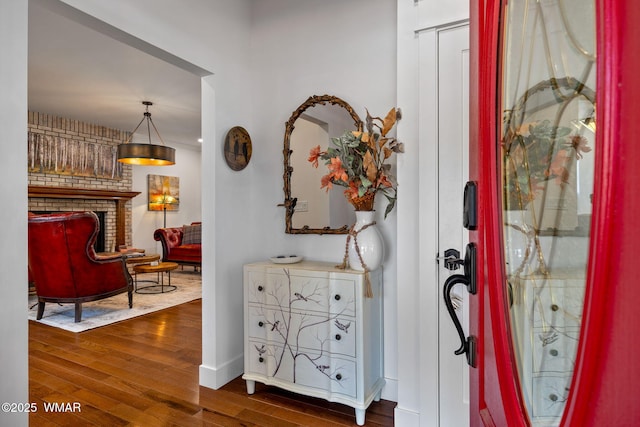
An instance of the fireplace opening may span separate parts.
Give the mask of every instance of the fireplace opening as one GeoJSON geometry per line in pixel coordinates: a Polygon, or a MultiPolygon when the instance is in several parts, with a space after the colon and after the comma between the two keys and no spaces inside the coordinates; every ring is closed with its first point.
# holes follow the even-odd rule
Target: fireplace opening
{"type": "MultiPolygon", "coordinates": [[[[106,218],[107,212],[94,211],[98,218],[99,222],[99,231],[94,244],[94,249],[97,253],[101,252],[105,252],[106,240],[106,218]]],[[[47,214],[56,213],[62,211],[31,211],[32,213],[37,214],[47,214]]]]}

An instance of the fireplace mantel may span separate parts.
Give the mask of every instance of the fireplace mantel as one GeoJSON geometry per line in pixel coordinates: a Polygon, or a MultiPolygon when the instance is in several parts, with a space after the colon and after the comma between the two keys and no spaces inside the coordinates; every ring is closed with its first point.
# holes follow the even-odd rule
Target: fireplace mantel
{"type": "Polygon", "coordinates": [[[28,185],[28,196],[31,197],[57,198],[86,199],[116,200],[129,200],[141,193],[139,192],[87,189],[66,187],[44,186],[40,186],[28,185]]]}
{"type": "Polygon", "coordinates": [[[125,244],[125,203],[141,193],[140,192],[126,191],[89,189],[80,188],[28,185],[28,197],[45,198],[73,199],[96,200],[113,200],[116,204],[116,247],[125,244]]]}

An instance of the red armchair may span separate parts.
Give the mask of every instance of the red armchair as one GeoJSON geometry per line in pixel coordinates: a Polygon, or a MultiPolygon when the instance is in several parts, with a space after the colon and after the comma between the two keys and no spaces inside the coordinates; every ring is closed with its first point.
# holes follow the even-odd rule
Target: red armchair
{"type": "Polygon", "coordinates": [[[93,247],[99,228],[98,216],[91,212],[67,212],[61,213],[38,215],[29,214],[28,223],[28,263],[30,279],[35,286],[38,302],[37,320],[42,318],[46,302],[67,303],[75,303],[75,322],[81,322],[82,303],[110,297],[124,292],[128,293],[129,308],[132,307],[133,280],[128,272],[124,259],[120,254],[97,256],[93,247]]]}

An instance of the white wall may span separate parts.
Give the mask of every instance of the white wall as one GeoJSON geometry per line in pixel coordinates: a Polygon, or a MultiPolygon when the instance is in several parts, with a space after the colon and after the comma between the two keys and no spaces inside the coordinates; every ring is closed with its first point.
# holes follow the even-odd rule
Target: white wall
{"type": "MultiPolygon", "coordinates": [[[[27,183],[26,152],[24,145],[27,129],[27,23],[28,17],[27,2],[20,0],[3,0],[0,4],[0,97],[0,128],[3,136],[0,142],[0,188],[5,202],[0,210],[0,222],[3,226],[3,244],[0,253],[0,298],[2,305],[0,312],[0,337],[2,344],[0,355],[0,402],[28,403],[28,323],[26,313],[28,293],[27,288],[27,183]]],[[[28,413],[10,413],[3,410],[0,414],[0,425],[24,426],[28,424],[28,413]]]]}
{"type": "Polygon", "coordinates": [[[153,167],[133,167],[132,180],[132,191],[139,191],[139,195],[132,199],[132,223],[133,247],[145,249],[147,253],[155,253],[162,254],[162,244],[153,239],[153,234],[156,229],[163,227],[164,215],[163,211],[148,211],[148,181],[147,176],[150,174],[177,177],[179,178],[179,186],[180,206],[178,211],[166,211],[166,227],[178,227],[196,221],[201,221],[202,217],[201,203],[202,199],[201,188],[201,156],[200,147],[196,147],[174,144],[170,144],[176,151],[176,164],[171,166],[153,167]]]}
{"type": "MultiPolygon", "coordinates": [[[[344,254],[345,236],[284,235],[284,208],[276,206],[284,200],[283,183],[283,156],[282,152],[285,124],[292,112],[310,96],[328,94],[341,98],[351,105],[363,120],[366,114],[365,107],[374,115],[383,115],[396,104],[396,6],[394,1],[384,0],[261,0],[253,3],[252,50],[252,103],[253,128],[248,130],[254,137],[254,150],[253,167],[260,179],[255,181],[256,191],[260,193],[260,214],[255,217],[261,227],[252,242],[260,249],[256,259],[265,259],[272,254],[293,253],[317,260],[340,262],[344,254]]],[[[385,356],[385,375],[388,383],[382,396],[387,399],[396,400],[397,377],[396,266],[396,217],[394,212],[386,220],[382,219],[387,200],[377,200],[377,220],[386,245],[386,256],[384,264],[385,356]]]]}

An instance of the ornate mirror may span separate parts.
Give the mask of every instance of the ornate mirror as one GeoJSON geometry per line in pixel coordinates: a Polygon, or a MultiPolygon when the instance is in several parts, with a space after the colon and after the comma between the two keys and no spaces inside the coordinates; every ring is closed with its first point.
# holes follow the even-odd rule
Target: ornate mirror
{"type": "Polygon", "coordinates": [[[285,207],[286,234],[346,234],[350,225],[355,222],[355,214],[344,196],[342,188],[334,188],[328,191],[321,189],[321,177],[327,174],[327,170],[322,165],[315,169],[307,160],[311,149],[319,145],[323,149],[331,145],[331,138],[340,136],[347,130],[362,130],[362,122],[351,106],[341,99],[330,95],[315,95],[310,97],[294,111],[286,123],[284,141],[284,183],[285,201],[280,205],[285,207]]]}

